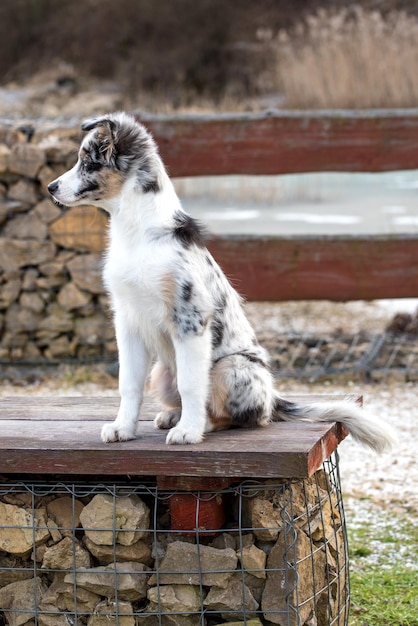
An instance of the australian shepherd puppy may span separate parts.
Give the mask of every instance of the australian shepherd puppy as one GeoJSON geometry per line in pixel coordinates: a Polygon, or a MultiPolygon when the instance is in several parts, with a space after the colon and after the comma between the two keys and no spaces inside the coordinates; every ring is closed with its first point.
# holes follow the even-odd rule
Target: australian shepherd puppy
{"type": "Polygon", "coordinates": [[[183,210],[151,136],[132,115],[116,113],[85,122],[82,127],[88,133],[82,142],[76,165],[51,183],[47,188],[58,203],[68,206],[88,204],[103,208],[110,216],[110,238],[104,266],[104,281],[112,300],[120,366],[119,385],[121,400],[116,421],[103,426],[102,437],[104,443],[134,439],[146,381],[150,373],[150,389],[165,409],[155,417],[158,428],[169,429],[166,440],[168,444],[198,444],[207,432],[230,427],[249,427],[262,426],[273,420],[341,421],[356,439],[378,451],[386,450],[391,440],[390,431],[384,424],[366,416],[361,409],[349,401],[302,405],[286,401],[275,391],[266,351],[258,344],[255,334],[243,311],[241,299],[207,249],[200,225],[183,210]]]}

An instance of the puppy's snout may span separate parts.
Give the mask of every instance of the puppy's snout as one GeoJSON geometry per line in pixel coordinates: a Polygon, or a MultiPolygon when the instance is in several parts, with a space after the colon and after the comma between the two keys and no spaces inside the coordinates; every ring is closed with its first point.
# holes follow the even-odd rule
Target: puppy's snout
{"type": "Polygon", "coordinates": [[[47,186],[49,193],[52,195],[57,191],[59,184],[57,180],[54,180],[47,186]]]}

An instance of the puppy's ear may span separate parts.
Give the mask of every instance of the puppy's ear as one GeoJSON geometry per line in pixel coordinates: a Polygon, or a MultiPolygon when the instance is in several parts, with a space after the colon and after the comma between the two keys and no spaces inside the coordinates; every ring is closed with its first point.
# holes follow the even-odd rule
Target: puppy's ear
{"type": "Polygon", "coordinates": [[[103,154],[105,159],[109,163],[114,155],[115,149],[115,134],[117,125],[113,120],[105,116],[106,117],[95,118],[84,122],[81,127],[83,131],[90,131],[96,128],[99,128],[98,137],[100,144],[99,150],[103,154]]]}
{"type": "Polygon", "coordinates": [[[108,127],[110,132],[114,132],[116,125],[114,121],[107,116],[102,117],[94,118],[90,120],[86,120],[81,127],[83,131],[89,131],[100,126],[104,127],[108,127]]]}

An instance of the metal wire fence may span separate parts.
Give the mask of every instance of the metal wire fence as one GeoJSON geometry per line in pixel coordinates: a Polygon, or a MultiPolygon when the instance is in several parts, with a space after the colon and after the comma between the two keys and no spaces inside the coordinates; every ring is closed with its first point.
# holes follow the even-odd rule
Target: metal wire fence
{"type": "Polygon", "coordinates": [[[323,335],[314,335],[310,333],[279,335],[271,338],[266,344],[271,354],[273,369],[278,378],[293,378],[314,381],[333,376],[356,378],[378,382],[392,378],[409,382],[418,380],[418,337],[407,334],[396,335],[390,332],[372,334],[363,332],[350,334],[336,332],[323,335]]]}
{"type": "Polygon", "coordinates": [[[161,490],[153,480],[137,482],[132,478],[116,483],[30,481],[3,478],[0,488],[0,620],[6,625],[21,626],[27,623],[45,626],[53,624],[99,626],[103,624],[209,626],[220,624],[303,626],[348,625],[349,585],[347,542],[337,458],[335,454],[310,479],[245,481],[214,492],[177,492],[161,490]],[[180,528],[176,528],[176,502],[184,496],[193,502],[189,526],[180,528]],[[225,515],[220,528],[205,516],[205,507],[212,502],[224,507],[225,515]]]}

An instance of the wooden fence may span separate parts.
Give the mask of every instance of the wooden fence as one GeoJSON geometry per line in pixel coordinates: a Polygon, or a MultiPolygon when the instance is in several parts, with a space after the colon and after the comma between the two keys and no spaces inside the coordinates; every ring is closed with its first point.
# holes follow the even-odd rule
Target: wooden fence
{"type": "MultiPolygon", "coordinates": [[[[379,172],[418,168],[418,108],[413,110],[377,111],[268,112],[249,114],[152,116],[139,116],[158,142],[162,156],[171,176],[225,175],[230,174],[278,174],[329,171],[352,172],[379,172]]],[[[327,299],[340,300],[410,297],[418,297],[418,234],[392,236],[332,236],[314,237],[246,236],[214,237],[208,245],[240,292],[251,300],[327,299]]]]}

